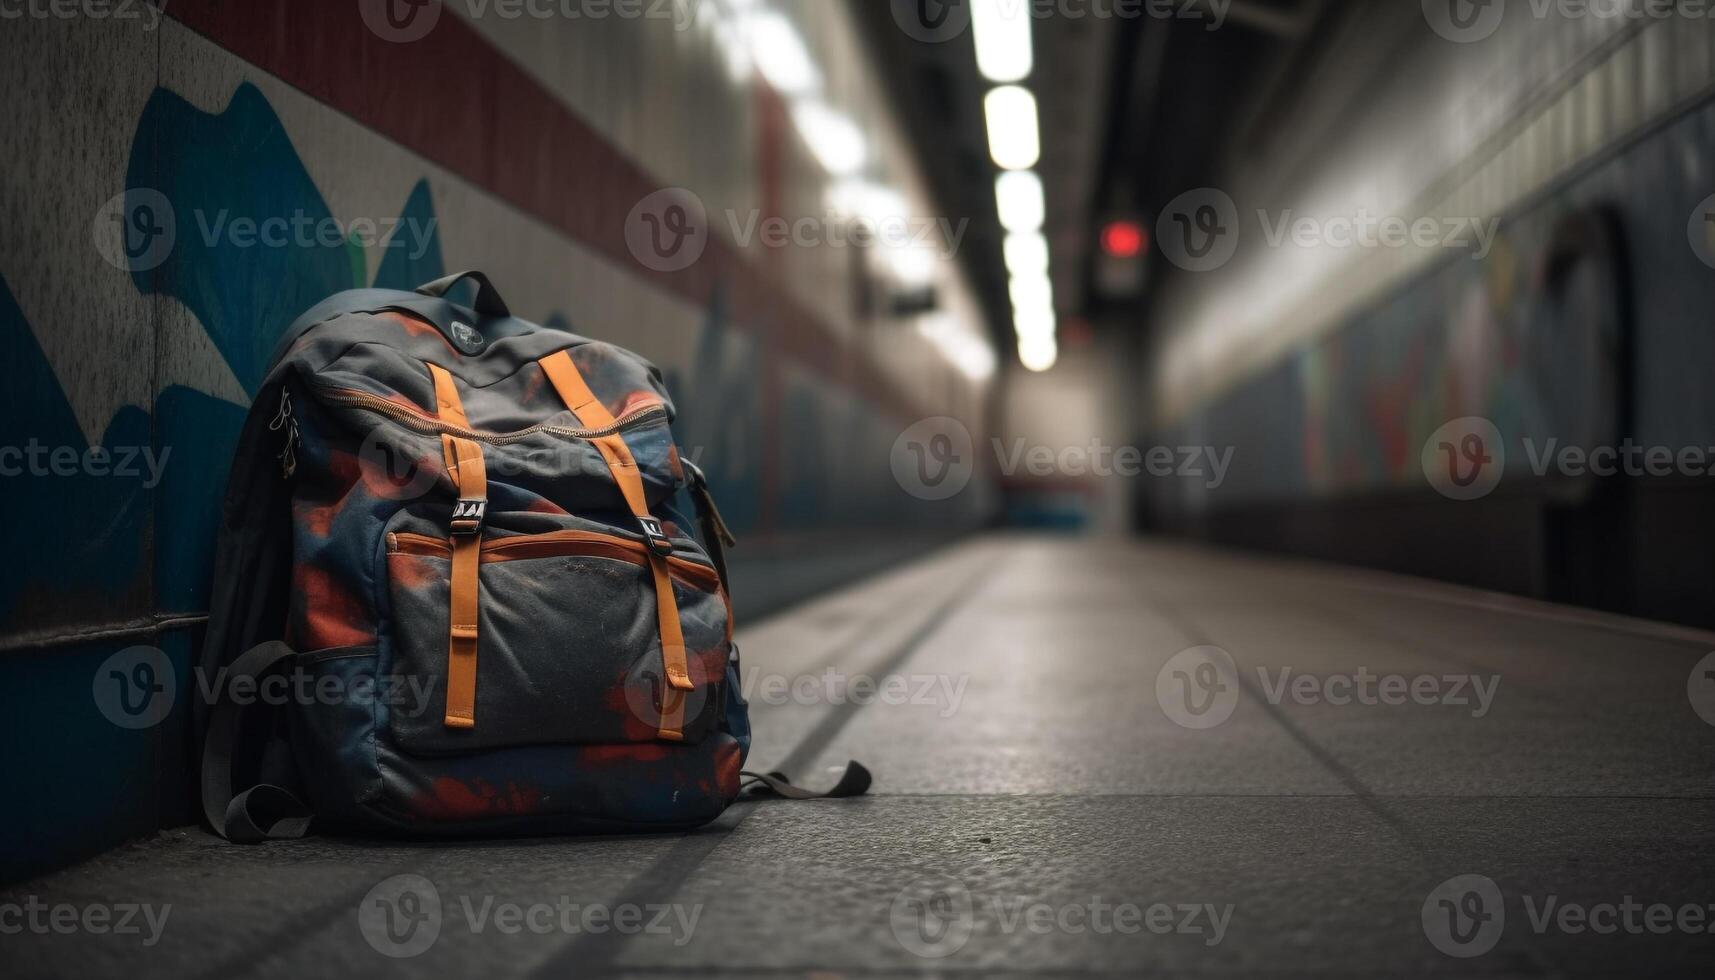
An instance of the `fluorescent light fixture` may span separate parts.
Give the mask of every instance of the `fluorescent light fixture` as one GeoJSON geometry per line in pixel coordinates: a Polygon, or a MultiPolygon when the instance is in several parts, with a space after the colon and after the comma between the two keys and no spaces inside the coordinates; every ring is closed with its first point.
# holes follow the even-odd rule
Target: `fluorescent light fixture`
{"type": "Polygon", "coordinates": [[[1052,310],[1035,308],[1014,311],[1014,325],[1016,334],[1020,340],[1035,339],[1045,337],[1053,339],[1057,334],[1057,320],[1052,310]]]}
{"type": "Polygon", "coordinates": [[[1040,232],[1021,232],[1007,235],[1004,242],[1004,252],[1007,271],[1015,277],[1047,275],[1050,260],[1049,249],[1046,239],[1040,232]]]}
{"type": "Polygon", "coordinates": [[[999,83],[1019,82],[1029,75],[1033,67],[1031,4],[1020,0],[972,0],[972,26],[979,70],[989,80],[999,83]]]}
{"type": "Polygon", "coordinates": [[[1020,86],[1010,85],[995,88],[985,97],[984,106],[991,156],[996,164],[1005,170],[1027,170],[1035,166],[1040,158],[1040,145],[1037,102],[1030,91],[1020,86]]]}
{"type": "Polygon", "coordinates": [[[1043,186],[1039,177],[1033,171],[1008,171],[998,176],[996,184],[996,199],[1001,224],[1010,232],[1035,232],[1042,228],[1045,218],[1045,202],[1043,186]]]}
{"type": "Polygon", "coordinates": [[[1052,284],[1046,274],[1035,276],[1012,277],[1009,288],[1011,298],[1015,311],[1025,311],[1054,310],[1052,284]]]}
{"type": "Polygon", "coordinates": [[[777,12],[759,8],[744,13],[744,35],[756,66],[771,86],[784,95],[799,96],[814,92],[820,85],[820,75],[805,45],[790,21],[777,12]]]}
{"type": "Polygon", "coordinates": [[[1052,368],[1057,361],[1058,354],[1057,343],[1053,336],[1045,337],[1020,338],[1018,345],[1018,356],[1024,367],[1033,372],[1043,372],[1052,368]]]}
{"type": "Polygon", "coordinates": [[[849,176],[861,170],[868,158],[868,146],[862,132],[850,118],[818,101],[805,99],[798,101],[793,108],[793,119],[803,139],[829,173],[840,177],[849,176]]]}

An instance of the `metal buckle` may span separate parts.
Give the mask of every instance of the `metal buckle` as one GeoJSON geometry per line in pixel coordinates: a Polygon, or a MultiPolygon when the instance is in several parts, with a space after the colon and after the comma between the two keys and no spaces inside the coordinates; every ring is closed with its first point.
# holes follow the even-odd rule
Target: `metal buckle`
{"type": "Polygon", "coordinates": [[[479,533],[484,523],[486,510],[486,499],[462,498],[455,505],[450,523],[451,533],[455,535],[473,535],[479,533]]]}
{"type": "Polygon", "coordinates": [[[669,556],[674,553],[674,545],[666,533],[660,521],[652,517],[644,516],[637,519],[653,553],[663,557],[669,556]]]}

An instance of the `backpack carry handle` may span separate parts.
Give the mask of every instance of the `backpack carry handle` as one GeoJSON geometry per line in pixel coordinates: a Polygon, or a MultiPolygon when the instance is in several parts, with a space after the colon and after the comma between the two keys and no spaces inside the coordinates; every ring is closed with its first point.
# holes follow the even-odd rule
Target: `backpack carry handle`
{"type": "Polygon", "coordinates": [[[486,275],[479,271],[472,270],[453,274],[417,287],[415,292],[434,298],[443,298],[450,289],[462,280],[470,279],[478,283],[478,291],[473,308],[478,313],[486,317],[501,318],[511,317],[510,310],[486,275]]]}

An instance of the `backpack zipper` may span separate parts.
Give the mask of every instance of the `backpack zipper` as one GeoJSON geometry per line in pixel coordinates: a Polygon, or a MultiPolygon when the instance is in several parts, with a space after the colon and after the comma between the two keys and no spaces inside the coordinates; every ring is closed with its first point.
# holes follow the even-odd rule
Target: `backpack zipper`
{"type": "Polygon", "coordinates": [[[651,405],[637,409],[600,428],[580,428],[542,423],[510,432],[494,432],[463,427],[428,417],[422,413],[369,393],[348,389],[318,386],[322,399],[330,404],[359,409],[388,417],[413,430],[425,434],[448,434],[461,438],[497,445],[513,444],[536,434],[546,434],[583,439],[591,439],[618,433],[659,417],[664,418],[666,414],[665,406],[651,405]]]}
{"type": "Polygon", "coordinates": [[[284,447],[277,456],[280,463],[283,477],[289,479],[294,475],[297,463],[295,454],[296,448],[301,442],[297,420],[293,412],[289,388],[281,385],[281,396],[276,415],[269,423],[268,430],[283,433],[284,447]]]}

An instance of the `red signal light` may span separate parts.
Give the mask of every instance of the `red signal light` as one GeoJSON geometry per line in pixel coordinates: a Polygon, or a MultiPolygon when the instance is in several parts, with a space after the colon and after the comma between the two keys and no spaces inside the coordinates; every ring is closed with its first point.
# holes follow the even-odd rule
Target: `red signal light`
{"type": "Polygon", "coordinates": [[[1147,246],[1147,234],[1138,222],[1127,220],[1117,220],[1107,224],[1101,234],[1101,245],[1105,253],[1113,258],[1128,259],[1137,257],[1147,246]]]}

